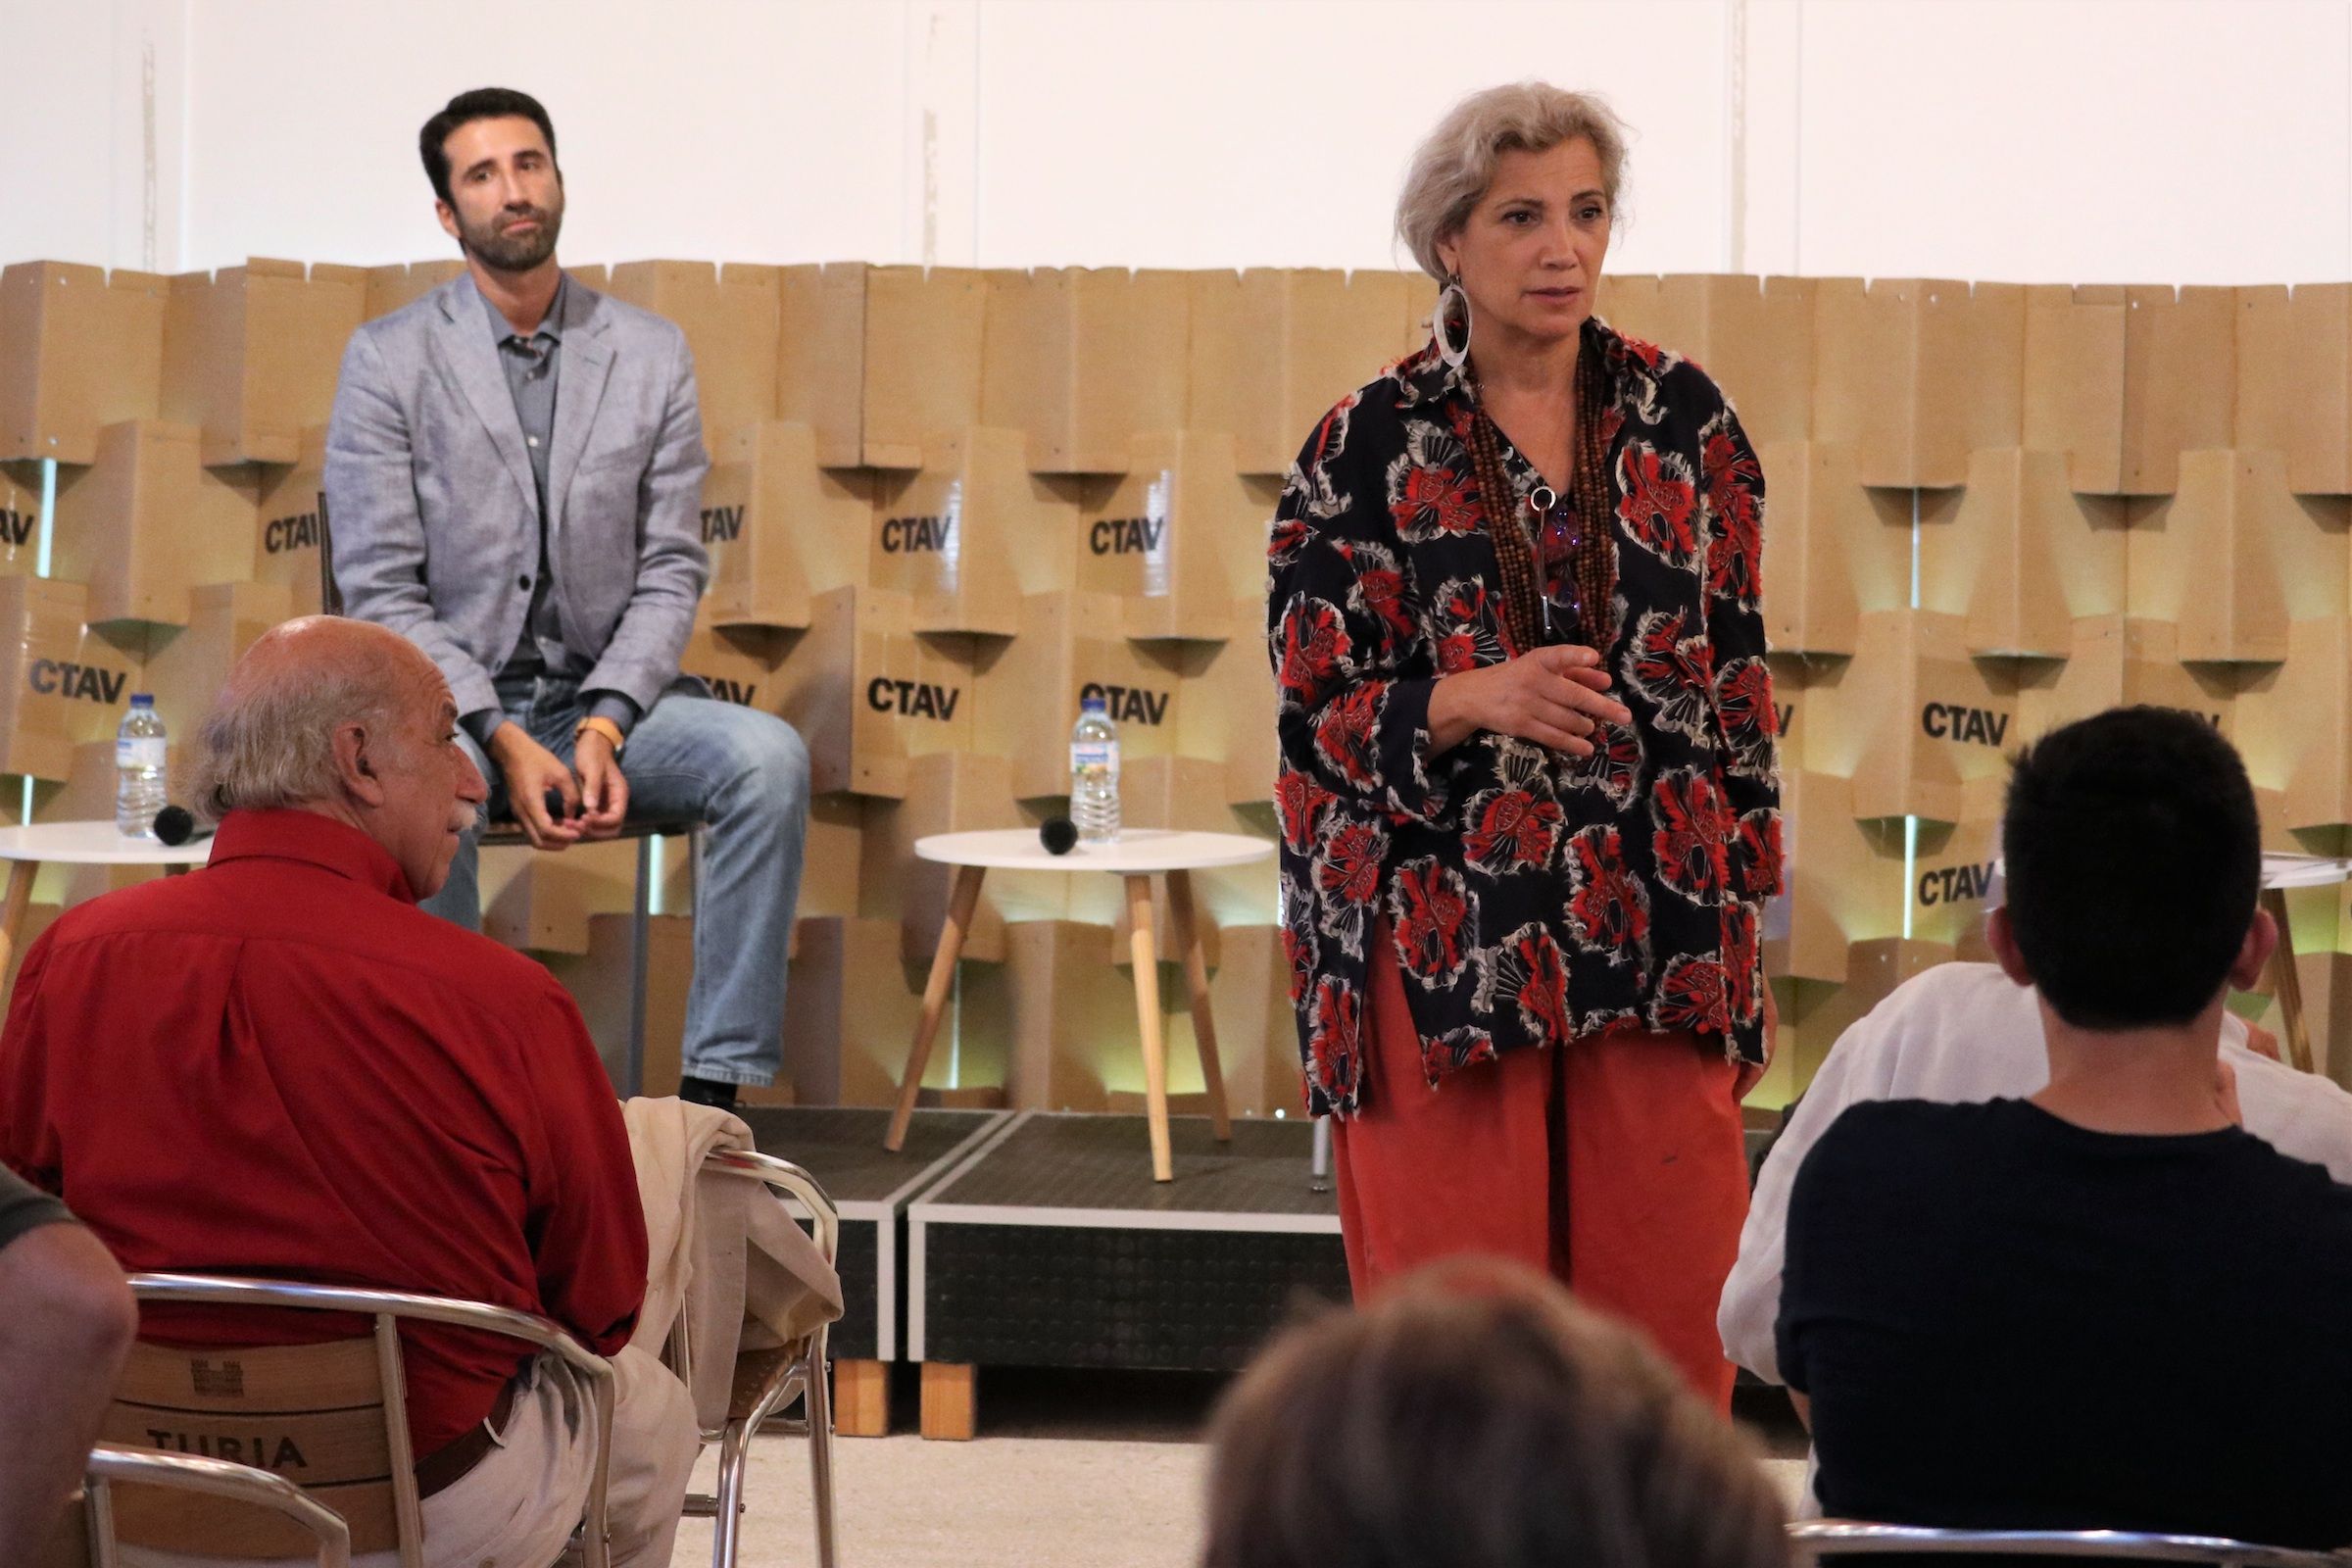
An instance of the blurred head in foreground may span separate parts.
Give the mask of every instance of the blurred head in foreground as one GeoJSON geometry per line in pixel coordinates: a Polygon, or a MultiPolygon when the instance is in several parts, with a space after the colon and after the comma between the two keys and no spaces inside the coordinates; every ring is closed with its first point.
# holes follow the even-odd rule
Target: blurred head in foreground
{"type": "Polygon", "coordinates": [[[1558,1284],[1513,1263],[1460,1259],[1418,1272],[1359,1310],[1327,1314],[1278,1337],[1225,1397],[1214,1420],[1204,1568],[1771,1568],[1786,1561],[1784,1509],[1746,1442],[1695,1398],[1636,1333],[1578,1304],[1558,1284]]]}

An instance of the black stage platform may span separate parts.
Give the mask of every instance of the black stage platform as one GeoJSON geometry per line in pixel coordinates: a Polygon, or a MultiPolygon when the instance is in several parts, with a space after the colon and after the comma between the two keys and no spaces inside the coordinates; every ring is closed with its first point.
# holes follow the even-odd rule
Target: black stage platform
{"type": "Polygon", "coordinates": [[[1172,1118],[1173,1181],[1152,1181],[1146,1124],[1142,1116],[1020,1112],[975,1146],[906,1207],[908,1359],[952,1364],[1237,1370],[1305,1296],[1344,1302],[1348,1287],[1334,1196],[1310,1186],[1311,1126],[1303,1120],[1234,1120],[1231,1144],[1215,1143],[1205,1117],[1172,1118]]]}
{"type": "Polygon", "coordinates": [[[836,1358],[888,1361],[900,1356],[902,1217],[906,1204],[988,1134],[1012,1120],[1008,1112],[924,1109],[913,1115],[903,1152],[892,1153],[882,1148],[891,1115],[889,1109],[842,1107],[743,1107],[737,1112],[751,1129],[760,1151],[798,1163],[812,1175],[836,1203],[841,1221],[837,1266],[843,1282],[846,1312],[829,1336],[829,1350],[836,1358]]]}

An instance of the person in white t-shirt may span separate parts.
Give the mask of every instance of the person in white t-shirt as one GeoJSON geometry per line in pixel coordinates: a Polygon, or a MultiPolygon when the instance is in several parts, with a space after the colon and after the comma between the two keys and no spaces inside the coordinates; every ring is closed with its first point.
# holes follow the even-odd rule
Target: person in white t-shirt
{"type": "MultiPolygon", "coordinates": [[[[1771,1383],[1781,1384],[1774,1330],[1780,1307],[1787,1214],[1796,1172],[1813,1145],[1844,1109],[1857,1102],[1902,1099],[1963,1104],[2029,1097],[2047,1085],[2049,1069],[2036,995],[1989,963],[1951,962],[1909,979],[1838,1038],[1762,1166],[1742,1232],[1739,1255],[1720,1301],[1718,1323],[1728,1358],[1771,1383]]],[[[2246,1022],[2224,1015],[2221,1059],[2234,1069],[2243,1128],[2282,1153],[2326,1167],[2338,1182],[2352,1184],[2352,1095],[2325,1078],[2291,1069],[2249,1047],[2246,1022]]]]}

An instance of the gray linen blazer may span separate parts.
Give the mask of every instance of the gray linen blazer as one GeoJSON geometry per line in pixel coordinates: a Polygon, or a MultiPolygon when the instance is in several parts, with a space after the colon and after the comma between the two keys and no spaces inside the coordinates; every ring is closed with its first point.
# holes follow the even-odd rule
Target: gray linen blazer
{"type": "MultiPolygon", "coordinates": [[[[520,638],[538,557],[537,492],[520,425],[473,280],[464,273],[401,310],[361,326],[346,348],[328,433],[324,477],[336,581],[348,613],[400,631],[437,662],[463,714],[499,706],[492,680],[520,638]]],[[[645,710],[674,682],[709,570],[699,532],[699,498],[707,469],[692,361],[676,324],[598,293],[570,277],[562,328],[563,349],[548,480],[549,551],[564,647],[596,662],[582,689],[619,692],[645,710]]]]}

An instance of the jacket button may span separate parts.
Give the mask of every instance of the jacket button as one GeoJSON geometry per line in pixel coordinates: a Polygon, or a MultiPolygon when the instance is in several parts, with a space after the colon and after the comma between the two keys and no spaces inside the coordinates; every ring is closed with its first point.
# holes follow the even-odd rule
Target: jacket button
{"type": "Polygon", "coordinates": [[[518,587],[525,590],[530,589],[532,580],[528,574],[523,574],[518,577],[518,587]]]}

